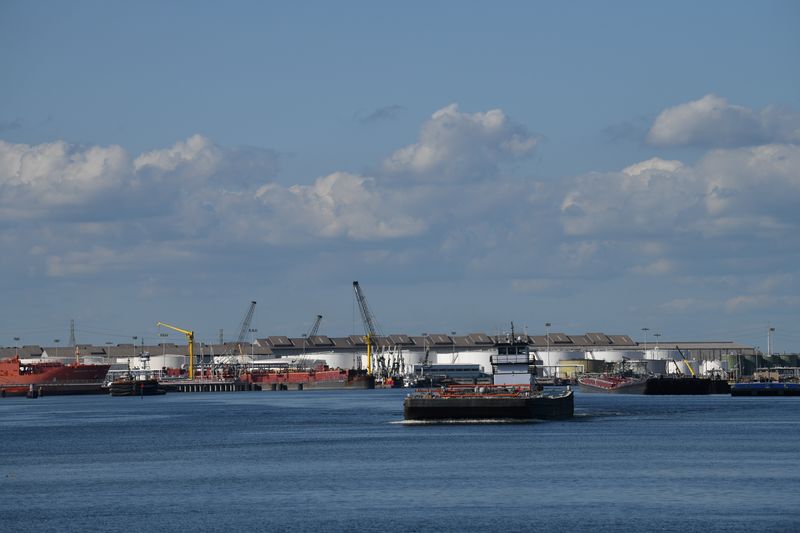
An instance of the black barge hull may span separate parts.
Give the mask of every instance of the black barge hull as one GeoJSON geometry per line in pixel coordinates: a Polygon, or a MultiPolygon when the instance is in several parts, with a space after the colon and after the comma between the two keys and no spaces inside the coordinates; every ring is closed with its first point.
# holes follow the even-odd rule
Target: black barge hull
{"type": "Polygon", "coordinates": [[[647,380],[644,394],[651,395],[696,395],[719,394],[730,394],[730,386],[727,381],[717,379],[701,378],[661,377],[659,378],[651,378],[647,380]]]}
{"type": "Polygon", "coordinates": [[[574,393],[568,390],[565,394],[557,396],[539,396],[523,398],[468,397],[464,398],[418,397],[408,396],[404,402],[404,419],[409,420],[480,420],[515,419],[519,420],[532,419],[561,419],[573,417],[574,408],[574,393]]]}

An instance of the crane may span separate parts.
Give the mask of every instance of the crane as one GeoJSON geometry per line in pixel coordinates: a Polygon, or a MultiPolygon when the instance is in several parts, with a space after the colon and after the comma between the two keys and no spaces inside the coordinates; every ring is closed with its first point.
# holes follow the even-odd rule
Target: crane
{"type": "Polygon", "coordinates": [[[677,345],[676,344],[676,349],[679,353],[684,362],[689,370],[693,378],[696,378],[697,376],[691,365],[690,361],[685,357],[683,353],[677,345]]]}
{"type": "Polygon", "coordinates": [[[370,310],[365,297],[361,289],[358,281],[353,281],[353,287],[358,304],[366,334],[367,354],[367,373],[372,374],[371,346],[373,339],[378,337],[380,333],[375,317],[370,310]]]}
{"type": "Polygon", "coordinates": [[[194,332],[164,323],[158,321],[157,325],[158,327],[163,326],[176,331],[183,333],[186,337],[188,342],[189,360],[189,379],[192,380],[194,379],[194,355],[193,351],[194,337],[194,332]]]}
{"type": "Polygon", "coordinates": [[[250,306],[247,313],[242,321],[240,327],[240,331],[236,343],[241,344],[245,339],[249,331],[255,309],[256,305],[256,301],[251,301],[250,306]]]}
{"type": "Polygon", "coordinates": [[[307,335],[307,338],[309,338],[316,335],[319,329],[321,321],[323,317],[322,315],[317,315],[314,323],[309,331],[307,335]]]}

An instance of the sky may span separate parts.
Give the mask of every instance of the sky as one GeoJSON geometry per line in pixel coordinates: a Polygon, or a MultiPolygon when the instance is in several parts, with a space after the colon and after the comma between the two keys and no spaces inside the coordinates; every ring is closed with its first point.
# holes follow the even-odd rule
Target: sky
{"type": "Polygon", "coordinates": [[[0,345],[66,343],[73,319],[78,343],[161,341],[158,320],[192,330],[203,342],[234,338],[251,300],[258,302],[252,326],[257,335],[301,336],[322,313],[321,333],[336,337],[364,332],[351,288],[358,279],[383,333],[499,333],[514,326],[531,334],[550,332],[626,334],[643,342],[644,329],[668,341],[732,341],[766,349],[768,328],[772,327],[775,352],[800,352],[800,31],[800,4],[792,1],[736,2],[358,2],[4,1],[0,1],[0,230],[0,345]]]}

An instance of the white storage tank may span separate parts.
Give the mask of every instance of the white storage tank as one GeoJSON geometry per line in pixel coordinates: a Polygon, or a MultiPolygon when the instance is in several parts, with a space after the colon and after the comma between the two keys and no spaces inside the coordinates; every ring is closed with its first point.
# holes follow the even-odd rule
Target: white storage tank
{"type": "MultiPolygon", "coordinates": [[[[492,373],[491,357],[497,354],[497,349],[490,350],[473,350],[455,351],[455,364],[478,364],[482,372],[488,374],[492,373]]],[[[443,351],[437,354],[436,360],[436,364],[453,364],[453,356],[452,352],[443,351]]]]}
{"type": "Polygon", "coordinates": [[[584,359],[586,352],[578,350],[570,350],[556,349],[544,350],[540,349],[535,352],[536,359],[542,361],[542,371],[544,377],[557,376],[557,368],[561,360],[569,360],[584,359]]]}
{"type": "Polygon", "coordinates": [[[644,352],[640,350],[594,350],[586,352],[586,359],[602,360],[608,362],[617,362],[642,360],[644,357],[644,352]]]}

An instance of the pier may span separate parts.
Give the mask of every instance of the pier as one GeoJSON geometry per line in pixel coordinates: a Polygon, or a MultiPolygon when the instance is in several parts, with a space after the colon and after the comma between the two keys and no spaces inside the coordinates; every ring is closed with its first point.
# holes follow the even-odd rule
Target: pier
{"type": "Polygon", "coordinates": [[[231,392],[261,390],[251,383],[235,380],[209,380],[164,380],[159,382],[159,386],[168,392],[231,392]]]}

